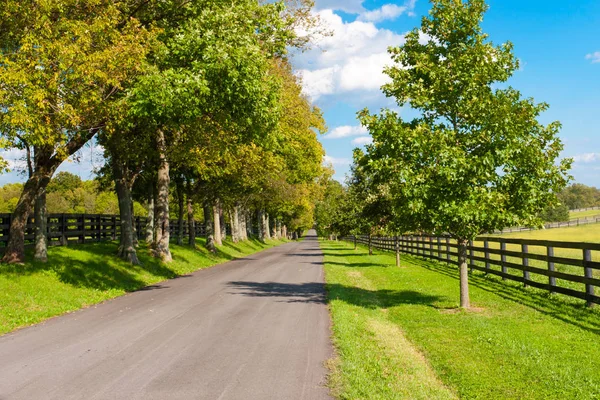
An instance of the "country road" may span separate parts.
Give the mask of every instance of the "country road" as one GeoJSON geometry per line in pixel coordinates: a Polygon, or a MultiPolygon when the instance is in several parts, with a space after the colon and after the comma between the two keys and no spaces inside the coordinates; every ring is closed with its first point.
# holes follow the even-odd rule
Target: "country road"
{"type": "Polygon", "coordinates": [[[330,343],[330,322],[325,300],[322,254],[315,236],[309,236],[304,241],[285,244],[250,256],[146,288],[140,291],[0,337],[0,400],[19,399],[219,399],[295,399],[317,400],[330,398],[324,385],[327,371],[322,364],[333,354],[330,343]]]}

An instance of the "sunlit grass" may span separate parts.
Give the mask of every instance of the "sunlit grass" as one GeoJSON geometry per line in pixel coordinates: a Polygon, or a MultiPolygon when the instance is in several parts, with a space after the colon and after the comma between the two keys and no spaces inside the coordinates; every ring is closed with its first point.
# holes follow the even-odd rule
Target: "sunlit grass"
{"type": "Polygon", "coordinates": [[[335,344],[339,354],[331,381],[338,396],[343,399],[428,399],[457,397],[472,399],[587,399],[600,398],[600,319],[599,311],[567,303],[556,297],[509,282],[502,282],[478,273],[470,274],[471,303],[478,309],[467,312],[457,310],[459,299],[458,273],[455,266],[402,255],[402,266],[396,269],[393,253],[377,251],[371,257],[362,245],[355,252],[350,243],[322,241],[335,344]],[[384,340],[393,336],[398,340],[384,340]]]}
{"type": "Polygon", "coordinates": [[[174,260],[167,265],[150,256],[148,249],[144,245],[137,251],[143,266],[133,266],[115,257],[117,247],[116,243],[102,243],[61,247],[53,247],[49,249],[49,262],[45,264],[29,261],[24,265],[12,265],[0,264],[0,335],[16,328],[40,322],[45,319],[97,303],[155,283],[253,253],[283,243],[279,241],[269,241],[265,244],[255,240],[241,242],[236,244],[226,241],[219,249],[217,254],[210,254],[204,247],[204,239],[198,239],[196,250],[186,246],[170,245],[174,260]]]}

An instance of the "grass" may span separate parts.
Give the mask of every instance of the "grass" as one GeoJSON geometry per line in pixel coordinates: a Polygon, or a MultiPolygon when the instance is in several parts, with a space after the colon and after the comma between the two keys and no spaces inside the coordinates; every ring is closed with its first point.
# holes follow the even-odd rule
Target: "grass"
{"type": "Polygon", "coordinates": [[[478,399],[600,399],[600,345],[600,311],[565,303],[558,298],[475,273],[470,276],[471,299],[477,311],[457,311],[459,295],[457,267],[403,255],[401,268],[395,268],[394,254],[377,252],[372,256],[362,247],[354,251],[351,244],[322,241],[329,301],[333,322],[333,338],[339,358],[332,362],[331,384],[337,397],[343,399],[440,399],[453,398],[478,399]]]}
{"type": "MultiPolygon", "coordinates": [[[[548,240],[578,242],[583,242],[600,243],[600,224],[588,224],[579,226],[547,229],[543,229],[530,231],[507,233],[498,236],[503,237],[514,238],[548,240]]],[[[493,237],[497,235],[489,235],[493,237]]]]}
{"type": "Polygon", "coordinates": [[[29,261],[24,265],[12,265],[0,264],[0,335],[9,332],[17,328],[41,322],[45,319],[110,299],[155,283],[266,249],[283,242],[273,240],[263,244],[256,240],[242,242],[235,244],[227,240],[214,256],[203,248],[204,239],[198,239],[198,248],[194,250],[186,246],[171,245],[173,260],[170,264],[165,264],[151,257],[146,247],[142,247],[137,251],[143,266],[133,266],[115,257],[117,246],[114,242],[49,248],[49,263],[41,263],[29,261]]]}
{"type": "Polygon", "coordinates": [[[569,219],[571,220],[575,220],[579,218],[586,218],[600,216],[600,210],[590,210],[586,211],[580,211],[576,212],[570,211],[569,214],[569,219]]]}

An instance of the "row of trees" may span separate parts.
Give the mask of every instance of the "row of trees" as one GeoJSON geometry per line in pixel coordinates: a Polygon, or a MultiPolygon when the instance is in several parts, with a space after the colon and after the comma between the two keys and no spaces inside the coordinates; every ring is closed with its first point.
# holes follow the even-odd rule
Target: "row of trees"
{"type": "Polygon", "coordinates": [[[375,234],[379,231],[387,234],[424,233],[451,236],[457,240],[460,271],[460,307],[469,307],[467,252],[468,243],[480,234],[511,226],[540,225],[542,211],[559,203],[556,195],[566,187],[570,160],[557,161],[563,147],[558,135],[560,124],[555,122],[545,126],[538,122],[539,115],[549,107],[530,98],[523,99],[517,90],[503,84],[519,67],[510,43],[494,46],[480,27],[487,7],[484,0],[434,0],[429,16],[423,18],[421,27],[407,34],[405,44],[389,50],[395,63],[385,70],[391,81],[382,88],[387,97],[394,97],[399,107],[410,106],[418,116],[410,121],[389,109],[373,115],[366,109],[359,113],[359,120],[371,133],[374,142],[363,151],[356,149],[347,189],[331,181],[317,210],[319,227],[342,234],[375,234]],[[321,219],[322,215],[333,216],[330,220],[321,219]],[[328,205],[331,199],[337,206],[328,205]]]}
{"type": "Polygon", "coordinates": [[[26,150],[29,175],[13,213],[9,241],[2,261],[11,263],[24,261],[24,235],[28,215],[36,215],[36,259],[46,260],[46,207],[48,186],[57,167],[95,137],[104,150],[105,166],[100,170],[99,185],[116,190],[121,219],[120,256],[138,264],[133,226],[134,199],[146,204],[151,225],[146,232],[155,256],[170,262],[169,231],[170,199],[175,199],[181,231],[185,222],[193,225],[195,210],[201,209],[208,227],[210,249],[220,240],[220,220],[227,209],[235,241],[245,238],[243,227],[251,210],[258,222],[261,238],[286,228],[300,230],[312,225],[312,197],[318,196],[323,151],[315,135],[326,130],[321,112],[304,98],[286,56],[287,48],[307,46],[311,36],[298,36],[297,31],[310,32],[317,22],[310,12],[311,1],[293,0],[282,2],[247,0],[159,0],[94,1],[64,0],[49,2],[7,0],[0,7],[0,147],[26,150]]]}

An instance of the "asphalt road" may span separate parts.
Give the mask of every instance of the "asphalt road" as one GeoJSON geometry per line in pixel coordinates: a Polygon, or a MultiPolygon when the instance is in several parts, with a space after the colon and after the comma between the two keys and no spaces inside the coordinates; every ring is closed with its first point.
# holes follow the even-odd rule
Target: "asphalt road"
{"type": "Polygon", "coordinates": [[[149,287],[143,290],[0,337],[0,400],[15,399],[265,399],[329,399],[328,390],[324,387],[326,371],[322,363],[331,356],[329,315],[325,303],[322,257],[316,238],[308,236],[304,241],[286,244],[251,256],[149,287]]]}

